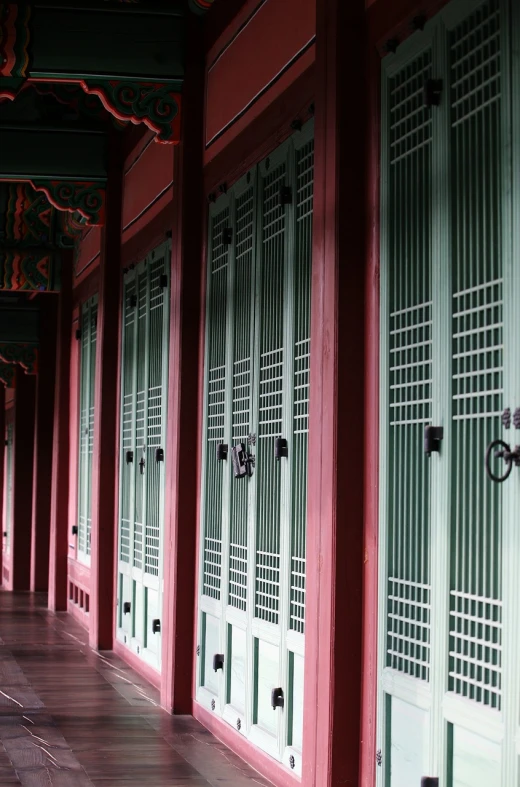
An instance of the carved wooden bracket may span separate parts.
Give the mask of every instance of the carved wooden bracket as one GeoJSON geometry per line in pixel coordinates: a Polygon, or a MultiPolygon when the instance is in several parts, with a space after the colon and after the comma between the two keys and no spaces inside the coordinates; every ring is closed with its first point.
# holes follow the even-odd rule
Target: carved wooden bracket
{"type": "Polygon", "coordinates": [[[0,360],[7,364],[20,364],[27,374],[37,374],[38,370],[38,349],[36,345],[32,344],[8,343],[0,343],[0,360]]]}
{"type": "Polygon", "coordinates": [[[59,257],[54,253],[46,249],[21,249],[17,248],[5,249],[0,248],[0,291],[22,291],[55,292],[60,290],[59,271],[59,257]]]}
{"type": "Polygon", "coordinates": [[[0,362],[0,383],[4,385],[7,388],[14,388],[15,386],[16,375],[15,372],[15,365],[2,362],[0,362]]]}
{"type": "Polygon", "coordinates": [[[29,181],[35,190],[44,193],[51,204],[60,211],[67,211],[71,213],[78,213],[85,219],[88,226],[103,225],[105,221],[105,189],[99,182],[67,181],[34,181],[29,181]]]}

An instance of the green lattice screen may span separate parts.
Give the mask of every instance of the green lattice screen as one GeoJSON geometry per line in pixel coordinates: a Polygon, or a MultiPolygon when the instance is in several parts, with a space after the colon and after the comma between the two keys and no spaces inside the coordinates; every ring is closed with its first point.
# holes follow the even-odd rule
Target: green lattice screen
{"type": "Polygon", "coordinates": [[[486,479],[482,461],[487,445],[501,433],[502,391],[503,299],[501,217],[501,43],[499,1],[491,0],[460,24],[450,35],[451,94],[451,143],[458,165],[453,171],[453,445],[452,558],[450,621],[450,690],[496,709],[501,706],[502,594],[501,486],[486,479]]]}
{"type": "Polygon", "coordinates": [[[314,157],[314,141],[312,139],[296,152],[296,217],[294,291],[294,325],[293,372],[294,376],[293,429],[292,450],[294,455],[292,485],[293,492],[291,532],[291,566],[289,628],[303,634],[305,611],[305,578],[307,499],[308,435],[310,352],[310,302],[311,280],[314,157]]]}
{"type": "Polygon", "coordinates": [[[389,427],[387,636],[386,664],[395,669],[423,680],[429,680],[430,642],[430,489],[429,465],[423,451],[423,433],[426,424],[431,423],[431,240],[430,211],[432,118],[430,109],[424,106],[423,91],[425,80],[431,77],[431,52],[427,51],[396,74],[389,82],[388,190],[387,218],[389,237],[388,265],[389,293],[389,410],[387,416],[389,427]]]}
{"type": "MultiPolygon", "coordinates": [[[[133,278],[124,282],[123,303],[123,335],[122,360],[121,448],[120,466],[121,470],[119,559],[126,564],[130,563],[130,529],[133,522],[133,464],[130,460],[130,454],[135,454],[134,416],[135,408],[134,364],[136,313],[136,288],[135,279],[133,278]]],[[[131,456],[134,461],[136,456],[131,456]]]]}
{"type": "Polygon", "coordinates": [[[257,484],[255,616],[271,623],[278,623],[280,587],[280,465],[274,458],[275,439],[283,434],[282,424],[284,344],[284,284],[286,241],[286,211],[280,199],[280,192],[286,181],[286,163],[275,167],[264,176],[262,186],[262,242],[259,269],[260,317],[259,321],[260,345],[258,421],[257,450],[257,484]]]}
{"type": "MultiPolygon", "coordinates": [[[[255,212],[255,189],[250,187],[236,199],[235,210],[236,243],[235,248],[234,292],[234,337],[232,411],[232,444],[246,443],[251,430],[252,362],[252,322],[254,315],[253,275],[255,212]]],[[[232,484],[230,494],[229,592],[229,604],[244,611],[247,607],[248,541],[248,484],[232,484]]]]}
{"type": "Polygon", "coordinates": [[[211,251],[208,288],[209,298],[208,321],[211,327],[208,337],[208,364],[206,474],[206,487],[203,574],[203,593],[215,599],[220,599],[222,566],[222,463],[217,461],[216,446],[224,441],[226,354],[226,322],[228,303],[228,284],[229,246],[224,231],[230,228],[230,214],[228,206],[211,219],[211,251]]]}
{"type": "Polygon", "coordinates": [[[93,297],[83,304],[81,310],[81,349],[80,353],[79,406],[78,505],[78,557],[85,560],[90,556],[91,548],[92,500],[92,481],[95,405],[95,373],[97,338],[97,297],[93,297]]]}
{"type": "Polygon", "coordinates": [[[11,535],[13,508],[13,451],[14,429],[13,423],[9,423],[7,426],[6,464],[6,482],[7,486],[6,493],[6,520],[5,524],[6,540],[6,553],[10,555],[11,535]]]}
{"type": "Polygon", "coordinates": [[[135,400],[136,404],[135,415],[135,442],[136,448],[133,466],[134,480],[134,496],[133,549],[133,564],[136,569],[143,569],[143,539],[145,508],[145,476],[142,463],[146,460],[147,369],[147,322],[148,308],[147,275],[146,270],[140,269],[136,276],[137,313],[136,330],[136,350],[135,365],[136,385],[135,400]]]}
{"type": "Polygon", "coordinates": [[[161,503],[160,465],[156,452],[163,447],[163,421],[162,416],[164,403],[163,399],[166,393],[163,388],[164,334],[164,287],[161,279],[165,274],[165,259],[161,256],[151,262],[149,266],[149,289],[148,364],[147,431],[146,456],[146,521],[145,544],[145,572],[153,576],[159,576],[161,503]]]}

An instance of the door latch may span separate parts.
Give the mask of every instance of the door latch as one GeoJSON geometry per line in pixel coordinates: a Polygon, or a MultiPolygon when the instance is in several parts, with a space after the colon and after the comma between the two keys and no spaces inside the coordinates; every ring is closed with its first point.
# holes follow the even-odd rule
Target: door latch
{"type": "Polygon", "coordinates": [[[255,457],[249,453],[244,443],[240,443],[234,446],[233,446],[231,454],[234,474],[235,478],[243,478],[252,476],[253,469],[255,462],[255,457]]]}
{"type": "Polygon", "coordinates": [[[491,442],[486,450],[485,463],[486,471],[490,479],[497,483],[505,482],[511,473],[513,466],[520,467],[520,445],[518,445],[512,450],[506,442],[497,439],[491,442]],[[491,470],[491,462],[492,454],[494,459],[502,459],[507,467],[502,475],[498,475],[491,470]]]}
{"type": "Polygon", "coordinates": [[[424,450],[427,456],[431,456],[431,452],[440,452],[440,445],[443,438],[443,427],[437,427],[429,425],[425,427],[424,438],[424,450]]]}

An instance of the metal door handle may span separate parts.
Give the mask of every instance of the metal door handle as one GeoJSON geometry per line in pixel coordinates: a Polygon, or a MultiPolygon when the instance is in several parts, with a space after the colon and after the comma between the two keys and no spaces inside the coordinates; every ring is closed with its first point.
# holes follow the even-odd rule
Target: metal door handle
{"type": "Polygon", "coordinates": [[[497,439],[491,442],[486,450],[485,463],[486,471],[490,479],[497,483],[501,483],[508,479],[514,465],[520,468],[520,446],[516,446],[512,452],[509,445],[502,440],[497,439]],[[505,472],[501,475],[496,475],[491,468],[492,453],[494,459],[502,459],[506,465],[505,472]]]}
{"type": "Polygon", "coordinates": [[[140,473],[142,475],[144,475],[145,462],[144,458],[141,458],[140,463],[139,461],[140,473]]]}

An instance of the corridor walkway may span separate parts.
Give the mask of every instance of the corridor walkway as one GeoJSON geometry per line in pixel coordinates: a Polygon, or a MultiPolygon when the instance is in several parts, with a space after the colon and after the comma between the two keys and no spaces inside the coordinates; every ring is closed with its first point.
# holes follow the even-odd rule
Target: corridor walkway
{"type": "Polygon", "coordinates": [[[268,783],[190,717],[172,717],[158,707],[158,692],[113,654],[97,654],[88,648],[86,632],[67,614],[52,615],[45,609],[45,596],[0,592],[0,786],[21,785],[25,787],[99,787],[149,785],[153,787],[268,787],[268,783]]]}

